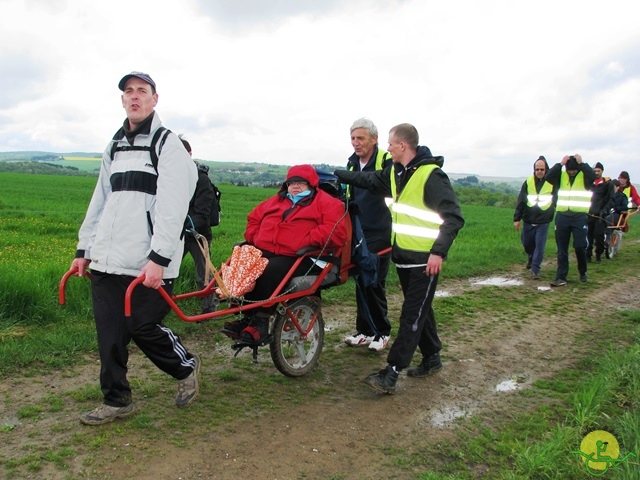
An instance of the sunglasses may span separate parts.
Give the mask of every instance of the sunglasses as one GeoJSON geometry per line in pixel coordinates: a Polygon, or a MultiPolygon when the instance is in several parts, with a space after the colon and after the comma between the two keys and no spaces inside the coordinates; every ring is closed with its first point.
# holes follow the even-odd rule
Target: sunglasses
{"type": "Polygon", "coordinates": [[[294,181],[292,182],[285,182],[285,183],[287,187],[292,186],[308,186],[308,182],[294,181]]]}

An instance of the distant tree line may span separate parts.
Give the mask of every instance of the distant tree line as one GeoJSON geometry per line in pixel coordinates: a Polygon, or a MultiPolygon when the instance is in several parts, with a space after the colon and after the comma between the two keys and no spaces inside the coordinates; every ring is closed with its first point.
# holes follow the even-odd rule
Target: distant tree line
{"type": "MultiPolygon", "coordinates": [[[[470,176],[452,181],[453,187],[461,204],[511,208],[515,208],[519,188],[505,183],[489,183],[479,181],[477,177],[470,176]]],[[[212,162],[209,175],[214,183],[228,183],[238,186],[271,188],[275,189],[279,188],[286,177],[286,173],[290,167],[282,165],[260,165],[260,167],[247,166],[239,167],[217,168],[212,162]]],[[[0,172],[9,172],[41,174],[89,176],[97,176],[97,172],[84,171],[72,166],[64,166],[41,161],[32,161],[14,162],[0,161],[0,172]]],[[[323,164],[314,166],[322,170],[331,172],[337,168],[330,165],[323,164]]]]}
{"type": "Polygon", "coordinates": [[[477,187],[465,187],[457,186],[454,182],[453,187],[460,203],[464,205],[471,205],[497,207],[515,208],[518,197],[512,194],[499,193],[477,187]]]}
{"type": "Polygon", "coordinates": [[[499,207],[515,208],[520,188],[506,183],[481,182],[476,176],[469,176],[452,181],[452,185],[461,204],[470,205],[481,205],[499,207]]]}
{"type": "Polygon", "coordinates": [[[36,156],[32,156],[30,161],[43,162],[61,160],[64,158],[58,155],[51,154],[47,154],[46,155],[36,156]]]}
{"type": "Polygon", "coordinates": [[[52,175],[75,176],[96,176],[97,174],[92,172],[80,171],[77,167],[69,166],[64,166],[57,164],[53,164],[45,162],[37,162],[33,161],[27,162],[12,162],[0,161],[0,172],[8,172],[34,174],[52,175]]]}

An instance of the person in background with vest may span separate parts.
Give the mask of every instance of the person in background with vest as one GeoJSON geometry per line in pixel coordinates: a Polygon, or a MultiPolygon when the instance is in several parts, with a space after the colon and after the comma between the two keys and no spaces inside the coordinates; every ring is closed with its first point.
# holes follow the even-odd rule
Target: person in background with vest
{"type": "Polygon", "coordinates": [[[549,225],[554,218],[556,197],[554,187],[544,178],[549,168],[544,156],[540,156],[534,163],[534,173],[523,184],[518,199],[513,219],[515,229],[520,230],[522,220],[523,224],[521,236],[521,242],[528,257],[526,268],[531,270],[531,275],[534,280],[540,279],[540,272],[547,240],[549,225]]]}
{"type": "Polygon", "coordinates": [[[183,251],[183,227],[189,203],[195,188],[197,176],[196,168],[176,134],[166,131],[160,147],[153,147],[158,158],[157,170],[153,165],[152,140],[163,124],[154,109],[158,100],[155,83],[147,73],[133,72],[121,78],[118,86],[122,92],[121,101],[127,117],[104,152],[98,180],[79,234],[76,256],[71,265],[81,277],[91,268],[91,287],[101,366],[100,375],[103,403],[95,409],[80,416],[80,422],[89,425],[100,425],[132,414],[134,409],[130,384],[127,379],[128,345],[132,339],[155,365],[178,381],[178,392],[175,400],[176,406],[183,407],[191,403],[198,394],[200,361],[197,356],[187,351],[176,334],[162,323],[170,308],[157,290],[162,287],[171,295],[174,281],[178,275],[183,251]],[[125,292],[134,279],[143,274],[145,279],[133,292],[131,300],[132,315],[128,319],[124,314],[125,292]],[[115,141],[117,145],[112,159],[112,145],[115,141]]]}
{"type": "Polygon", "coordinates": [[[408,376],[421,377],[443,368],[439,353],[442,347],[437,331],[435,316],[432,304],[443,263],[452,244],[464,222],[458,202],[448,177],[441,169],[444,159],[440,157],[433,157],[428,147],[418,145],[419,137],[416,128],[412,125],[404,123],[390,129],[388,150],[393,160],[393,165],[374,172],[352,172],[341,170],[334,172],[343,182],[373,191],[380,195],[393,198],[389,207],[392,217],[392,260],[395,264],[403,293],[404,299],[400,315],[398,332],[387,357],[388,366],[379,372],[369,376],[364,380],[373,390],[386,393],[394,393],[400,371],[408,367],[417,348],[421,351],[422,359],[418,367],[407,370],[408,376]]]}
{"type": "Polygon", "coordinates": [[[587,262],[591,262],[595,245],[596,263],[601,263],[601,257],[605,249],[606,218],[610,212],[614,202],[615,189],[609,178],[603,177],[604,167],[602,163],[597,162],[593,169],[595,175],[595,179],[591,188],[592,194],[588,220],[588,235],[587,262]]]}
{"type": "Polygon", "coordinates": [[[640,206],[640,196],[637,191],[636,187],[631,184],[630,179],[629,173],[623,170],[618,177],[620,184],[619,190],[627,196],[628,200],[628,209],[634,208],[640,206]]]}
{"type": "MultiPolygon", "coordinates": [[[[366,287],[356,280],[356,300],[357,306],[356,333],[345,338],[345,344],[352,346],[368,346],[369,350],[381,351],[385,349],[390,338],[391,328],[387,312],[387,304],[385,284],[390,262],[390,254],[379,256],[378,283],[366,287]]],[[[391,229],[391,217],[384,198],[364,189],[349,186],[347,190],[348,201],[356,205],[356,212],[360,220],[368,250],[375,253],[390,247],[391,229]]],[[[350,129],[351,143],[355,151],[348,159],[347,170],[356,172],[381,170],[392,164],[391,156],[378,146],[378,129],[370,119],[360,118],[354,122],[350,129]]]]}
{"type": "Polygon", "coordinates": [[[576,154],[575,156],[564,156],[561,162],[550,168],[546,178],[557,190],[557,201],[555,223],[555,236],[557,248],[557,269],[555,281],[551,282],[552,287],[566,286],[569,264],[569,257],[568,252],[570,239],[573,235],[573,245],[577,261],[577,265],[581,282],[587,282],[587,263],[586,252],[588,244],[587,235],[588,212],[591,206],[591,187],[595,178],[594,170],[587,164],[583,163],[580,155],[576,154]]]}
{"type": "MultiPolygon", "coordinates": [[[[209,256],[209,249],[205,252],[201,249],[201,245],[194,234],[189,232],[192,230],[206,238],[207,246],[211,246],[212,236],[210,221],[211,211],[215,193],[208,175],[209,167],[194,161],[197,168],[198,178],[194,194],[189,204],[188,217],[185,223],[185,237],[183,259],[189,252],[193,258],[198,288],[202,290],[205,286],[207,259],[205,255],[209,256]]],[[[214,294],[201,298],[201,314],[210,313],[216,311],[216,299],[214,294]]],[[[181,137],[182,142],[190,157],[192,157],[192,149],[188,141],[181,137]]]]}

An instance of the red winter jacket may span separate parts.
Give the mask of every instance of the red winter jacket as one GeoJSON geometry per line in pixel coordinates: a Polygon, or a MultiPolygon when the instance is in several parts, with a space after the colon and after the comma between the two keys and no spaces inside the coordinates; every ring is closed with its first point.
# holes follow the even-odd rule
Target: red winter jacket
{"type": "Polygon", "coordinates": [[[256,206],[247,217],[248,221],[244,236],[246,241],[258,248],[278,255],[293,256],[302,248],[309,246],[322,248],[326,244],[329,251],[346,244],[347,236],[345,218],[345,208],[342,202],[318,188],[319,180],[314,168],[308,164],[291,167],[287,175],[287,179],[299,177],[309,182],[312,191],[311,195],[300,200],[295,205],[287,196],[287,188],[285,183],[277,194],[256,206]]]}

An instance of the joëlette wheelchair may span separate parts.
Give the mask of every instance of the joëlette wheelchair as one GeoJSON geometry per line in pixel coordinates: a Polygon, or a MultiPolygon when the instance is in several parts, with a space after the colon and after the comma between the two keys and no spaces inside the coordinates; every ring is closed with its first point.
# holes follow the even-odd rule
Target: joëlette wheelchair
{"type": "Polygon", "coordinates": [[[638,213],[638,207],[634,207],[625,212],[623,212],[609,216],[605,220],[607,223],[607,229],[605,233],[605,253],[607,258],[613,258],[618,253],[621,246],[623,234],[629,231],[629,226],[628,222],[630,217],[638,213]]]}
{"type": "MultiPolygon", "coordinates": [[[[321,299],[318,294],[321,290],[345,283],[356,266],[351,261],[352,230],[350,216],[346,215],[348,238],[344,246],[329,254],[316,248],[308,248],[298,252],[299,256],[287,274],[275,288],[268,299],[251,303],[247,303],[238,298],[219,295],[220,277],[215,275],[204,289],[186,293],[169,295],[161,286],[159,293],[179,318],[186,322],[199,322],[213,320],[224,317],[245,315],[255,309],[276,305],[276,312],[270,317],[269,330],[270,337],[269,348],[273,363],[280,372],[289,377],[300,377],[312,371],[317,365],[324,344],[325,325],[321,309],[321,299]],[[177,305],[180,301],[196,297],[201,298],[210,295],[215,295],[218,301],[218,307],[215,312],[193,315],[188,315],[177,305]],[[292,275],[306,257],[321,258],[324,264],[320,272],[297,277],[292,275]]],[[[125,316],[131,316],[131,299],[134,289],[144,281],[144,276],[139,276],[133,280],[126,292],[125,299],[125,316]]],[[[68,279],[76,274],[78,270],[72,269],[65,273],[60,282],[59,289],[59,304],[65,304],[65,289],[68,279]]],[[[253,346],[253,361],[257,362],[258,346],[253,346]]],[[[236,356],[244,346],[236,344],[236,356]]],[[[389,253],[390,247],[377,254],[382,255],[389,253]]]]}

